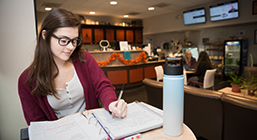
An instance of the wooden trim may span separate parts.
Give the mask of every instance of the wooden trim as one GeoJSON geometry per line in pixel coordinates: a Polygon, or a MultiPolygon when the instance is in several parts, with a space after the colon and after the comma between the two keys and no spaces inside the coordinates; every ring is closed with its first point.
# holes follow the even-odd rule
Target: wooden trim
{"type": "Polygon", "coordinates": [[[127,70],[122,70],[118,71],[109,71],[107,72],[107,76],[111,83],[112,84],[116,85],[126,83],[128,83],[127,70]]]}
{"type": "Polygon", "coordinates": [[[152,66],[150,67],[144,67],[144,78],[150,78],[148,79],[156,78],[156,73],[154,67],[156,66],[152,66]]]}
{"type": "Polygon", "coordinates": [[[137,68],[139,69],[135,69],[129,70],[129,81],[130,83],[142,81],[143,79],[143,68],[137,68]]]}

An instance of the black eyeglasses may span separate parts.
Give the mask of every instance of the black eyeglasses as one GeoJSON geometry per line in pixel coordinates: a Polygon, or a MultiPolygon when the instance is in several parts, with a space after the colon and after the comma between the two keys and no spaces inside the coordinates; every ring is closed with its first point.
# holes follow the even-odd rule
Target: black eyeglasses
{"type": "Polygon", "coordinates": [[[66,46],[71,42],[74,47],[75,47],[79,46],[82,42],[82,39],[79,37],[75,37],[77,38],[71,39],[70,38],[63,36],[65,37],[60,37],[60,38],[53,34],[52,35],[53,37],[57,39],[58,39],[58,41],[59,45],[64,46],[66,46]]]}

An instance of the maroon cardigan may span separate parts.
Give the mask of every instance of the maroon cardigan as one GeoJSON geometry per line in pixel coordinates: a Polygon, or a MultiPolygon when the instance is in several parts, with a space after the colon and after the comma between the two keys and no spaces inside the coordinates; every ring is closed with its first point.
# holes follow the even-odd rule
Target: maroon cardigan
{"type": "MultiPolygon", "coordinates": [[[[84,92],[84,96],[87,110],[101,107],[100,106],[98,100],[100,100],[104,106],[107,111],[110,103],[117,100],[115,92],[115,88],[112,86],[110,82],[96,62],[92,55],[85,50],[85,55],[84,59],[87,62],[81,63],[76,55],[72,60],[80,81],[83,87],[84,92]]],[[[27,78],[29,70],[27,69],[19,76],[18,87],[18,91],[20,98],[23,110],[24,116],[28,125],[33,121],[43,121],[48,120],[50,121],[58,119],[48,101],[46,96],[31,95],[33,87],[29,86],[27,82],[25,82],[27,78]]]]}

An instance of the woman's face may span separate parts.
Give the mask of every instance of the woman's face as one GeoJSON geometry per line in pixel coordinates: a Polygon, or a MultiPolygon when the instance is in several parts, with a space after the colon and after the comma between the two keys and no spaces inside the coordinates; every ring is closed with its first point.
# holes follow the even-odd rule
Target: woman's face
{"type": "Polygon", "coordinates": [[[191,55],[192,57],[191,52],[188,52],[187,54],[187,58],[190,59],[191,59],[191,55]]]}
{"type": "Polygon", "coordinates": [[[74,39],[79,36],[78,27],[61,27],[63,28],[58,28],[57,31],[53,32],[53,34],[55,34],[51,37],[51,41],[50,44],[51,50],[53,54],[54,61],[57,63],[63,61],[68,61],[71,55],[75,49],[76,47],[73,46],[72,41],[70,41],[66,46],[62,46],[59,44],[59,40],[57,38],[53,37],[54,36],[58,37],[59,38],[70,39],[74,39]]]}

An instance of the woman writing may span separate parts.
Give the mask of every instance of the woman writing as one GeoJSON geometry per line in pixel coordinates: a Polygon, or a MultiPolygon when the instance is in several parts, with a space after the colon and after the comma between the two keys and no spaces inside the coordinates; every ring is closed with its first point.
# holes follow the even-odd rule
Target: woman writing
{"type": "Polygon", "coordinates": [[[210,61],[208,54],[204,51],[202,51],[201,53],[200,51],[199,57],[196,64],[194,71],[194,72],[196,76],[194,76],[188,79],[188,81],[194,81],[203,82],[203,79],[205,75],[206,70],[211,69],[213,69],[213,67],[210,61]]]}
{"type": "Polygon", "coordinates": [[[34,59],[31,65],[20,75],[18,83],[18,90],[23,110],[24,116],[28,125],[33,121],[57,120],[57,119],[88,109],[100,108],[99,101],[102,103],[105,109],[112,112],[112,114],[120,118],[125,117],[127,112],[127,103],[123,100],[118,101],[115,93],[115,89],[110,82],[105,76],[101,69],[97,64],[93,57],[87,51],[81,50],[82,41],[80,31],[80,23],[71,12],[61,9],[53,9],[47,13],[43,21],[37,42],[34,59]]]}
{"type": "Polygon", "coordinates": [[[187,50],[185,53],[185,55],[183,61],[184,66],[185,64],[189,66],[189,68],[195,68],[196,63],[196,59],[194,57],[193,58],[191,53],[190,50],[187,50]]]}

